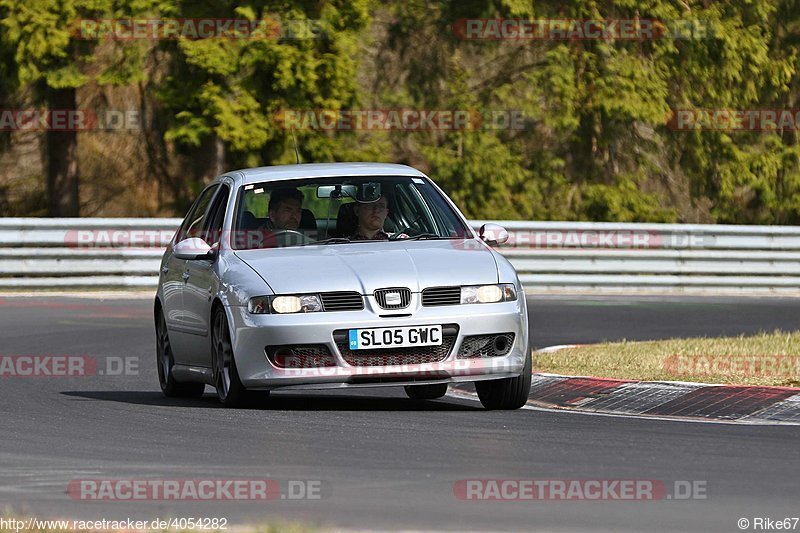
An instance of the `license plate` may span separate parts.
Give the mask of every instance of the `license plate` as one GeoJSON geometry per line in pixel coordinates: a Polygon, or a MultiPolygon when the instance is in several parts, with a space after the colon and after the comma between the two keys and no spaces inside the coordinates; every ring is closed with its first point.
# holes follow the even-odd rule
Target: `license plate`
{"type": "Polygon", "coordinates": [[[429,325],[427,326],[420,326],[385,328],[363,329],[349,329],[349,350],[361,350],[385,348],[394,348],[442,345],[442,325],[429,325]]]}

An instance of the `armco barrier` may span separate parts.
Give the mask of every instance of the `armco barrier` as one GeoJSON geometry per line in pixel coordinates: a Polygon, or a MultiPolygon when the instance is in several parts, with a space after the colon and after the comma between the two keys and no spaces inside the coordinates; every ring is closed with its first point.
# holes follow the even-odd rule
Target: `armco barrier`
{"type": "MultiPolygon", "coordinates": [[[[800,227],[775,226],[649,224],[498,221],[512,234],[509,243],[500,250],[516,267],[525,286],[534,290],[549,291],[634,292],[643,291],[690,293],[717,292],[800,295],[800,227]]],[[[487,221],[471,221],[476,228],[487,221]]]]}
{"type": "MultiPolygon", "coordinates": [[[[800,295],[800,228],[784,226],[750,226],[494,221],[505,227],[511,238],[500,250],[515,265],[526,288],[533,291],[628,292],[646,291],[693,292],[737,292],[800,295]]],[[[180,223],[180,219],[60,219],[0,218],[0,289],[155,288],[162,250],[180,223]]],[[[476,229],[487,221],[471,221],[476,229]]]]}
{"type": "Polygon", "coordinates": [[[43,218],[0,218],[0,289],[11,290],[42,289],[111,288],[143,288],[154,289],[157,283],[160,258],[165,247],[180,224],[180,219],[156,219],[150,218],[128,219],[94,218],[73,219],[43,218]]]}

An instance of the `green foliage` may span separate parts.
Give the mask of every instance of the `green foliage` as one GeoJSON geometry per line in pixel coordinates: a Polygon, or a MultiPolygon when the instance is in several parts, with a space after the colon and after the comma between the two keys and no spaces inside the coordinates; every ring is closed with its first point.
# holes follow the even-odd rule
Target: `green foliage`
{"type": "Polygon", "coordinates": [[[128,0],[121,2],[105,0],[0,0],[1,13],[0,26],[3,30],[5,41],[13,48],[19,81],[24,84],[42,81],[50,88],[59,89],[78,88],[93,80],[103,84],[123,85],[142,79],[144,48],[140,43],[127,43],[114,53],[114,58],[110,59],[95,53],[98,41],[86,38],[80,34],[81,20],[92,19],[109,19],[140,14],[154,8],[155,0],[128,0]],[[88,73],[100,71],[94,77],[88,73]]]}
{"type": "Polygon", "coordinates": [[[304,161],[367,160],[404,162],[424,169],[447,190],[468,216],[482,218],[800,224],[800,150],[796,130],[759,131],[675,130],[668,121],[675,109],[799,109],[800,101],[800,4],[797,0],[701,1],[575,0],[571,2],[512,0],[375,1],[371,0],[179,0],[0,0],[0,93],[6,96],[27,91],[28,87],[79,88],[89,85],[145,86],[144,100],[156,111],[155,130],[147,132],[163,145],[161,158],[180,162],[159,167],[177,201],[220,168],[295,162],[291,136],[273,117],[282,110],[346,110],[373,109],[466,110],[484,117],[507,111],[523,118],[518,127],[477,126],[466,130],[414,131],[295,131],[304,161]],[[293,34],[249,39],[181,39],[170,41],[94,41],[75,38],[75,21],[84,18],[130,17],[268,19],[293,34]],[[678,38],[569,40],[461,40],[452,26],[461,18],[582,19],[638,19],[668,31],[683,30],[678,38]]]}
{"type": "MultiPolygon", "coordinates": [[[[339,109],[355,101],[358,39],[369,18],[366,0],[318,3],[293,2],[284,3],[278,14],[270,4],[259,7],[242,6],[223,12],[215,10],[214,17],[278,20],[280,28],[289,33],[276,38],[182,40],[164,46],[171,54],[172,62],[167,83],[159,91],[160,99],[173,116],[166,132],[166,139],[198,148],[204,137],[211,135],[224,141],[229,162],[245,164],[269,164],[278,146],[281,152],[285,151],[287,135],[271,118],[282,109],[339,109]],[[300,30],[310,27],[320,29],[315,38],[293,38],[309,36],[300,30]]],[[[310,159],[330,158],[333,150],[330,143],[309,140],[300,144],[310,159]]],[[[202,15],[203,8],[188,4],[180,10],[195,16],[202,15]]]]}
{"type": "MultiPolygon", "coordinates": [[[[15,53],[13,45],[9,38],[8,33],[4,31],[0,31],[0,104],[6,105],[13,95],[18,89],[18,78],[17,65],[15,61],[15,53]]],[[[5,7],[0,3],[0,19],[5,18],[5,7]]]]}
{"type": "Polygon", "coordinates": [[[431,165],[430,171],[440,185],[469,218],[506,219],[510,210],[523,213],[533,213],[541,203],[541,194],[533,185],[530,172],[521,165],[520,157],[516,155],[494,135],[484,132],[470,133],[451,136],[447,145],[423,149],[431,165]]]}

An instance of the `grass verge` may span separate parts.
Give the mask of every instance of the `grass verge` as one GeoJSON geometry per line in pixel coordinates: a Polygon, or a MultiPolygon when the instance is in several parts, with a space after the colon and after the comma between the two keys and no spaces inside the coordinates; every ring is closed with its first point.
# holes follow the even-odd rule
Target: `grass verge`
{"type": "Polygon", "coordinates": [[[640,342],[625,341],[592,345],[534,354],[534,368],[536,372],[581,376],[591,376],[650,381],[689,381],[743,385],[782,386],[800,387],[800,332],[789,333],[777,331],[758,335],[722,338],[695,338],[640,342]]]}

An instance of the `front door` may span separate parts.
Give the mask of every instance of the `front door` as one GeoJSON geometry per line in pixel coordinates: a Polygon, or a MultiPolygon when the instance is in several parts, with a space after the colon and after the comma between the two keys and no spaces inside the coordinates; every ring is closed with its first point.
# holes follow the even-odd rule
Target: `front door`
{"type": "MultiPolygon", "coordinates": [[[[186,280],[183,293],[183,304],[185,312],[185,324],[190,337],[190,359],[193,366],[211,367],[210,337],[211,306],[218,287],[217,263],[215,259],[200,259],[187,261],[184,276],[186,280]]],[[[224,216],[228,204],[229,192],[228,185],[222,185],[210,208],[207,213],[202,232],[199,236],[211,246],[218,250],[224,216]]]]}

